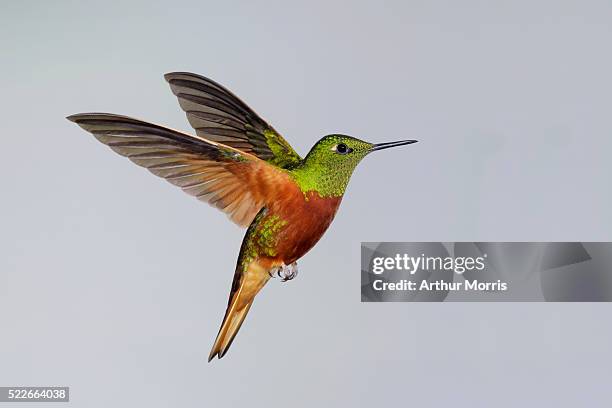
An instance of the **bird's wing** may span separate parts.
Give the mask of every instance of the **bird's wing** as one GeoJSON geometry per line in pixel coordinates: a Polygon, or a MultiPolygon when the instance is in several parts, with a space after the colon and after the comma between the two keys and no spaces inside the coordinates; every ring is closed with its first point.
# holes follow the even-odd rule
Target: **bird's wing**
{"type": "Polygon", "coordinates": [[[181,107],[186,112],[188,120],[199,136],[224,144],[254,155],[276,166],[287,169],[299,164],[302,159],[294,150],[286,140],[234,94],[219,84],[205,77],[191,73],[177,72],[164,75],[173,93],[177,96],[181,107]]]}
{"type": "Polygon", "coordinates": [[[76,123],[116,152],[157,175],[182,188],[186,192],[222,210],[237,224],[245,227],[249,225],[259,211],[268,201],[276,198],[274,193],[287,179],[288,175],[282,170],[272,166],[252,155],[225,145],[142,121],[119,115],[100,113],[86,113],[69,116],[68,119],[76,123]]]}

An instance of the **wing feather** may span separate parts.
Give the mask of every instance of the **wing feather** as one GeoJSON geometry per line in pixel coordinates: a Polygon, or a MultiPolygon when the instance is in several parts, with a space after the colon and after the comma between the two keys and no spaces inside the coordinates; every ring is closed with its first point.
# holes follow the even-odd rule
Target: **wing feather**
{"type": "MultiPolygon", "coordinates": [[[[283,171],[248,153],[229,146],[124,116],[101,113],[75,114],[67,118],[92,134],[100,141],[119,154],[125,156],[138,165],[146,168],[154,174],[181,188],[187,193],[222,210],[236,223],[241,226],[248,226],[260,209],[269,202],[277,198],[275,194],[281,184],[289,180],[288,175],[283,171]]],[[[231,103],[224,104],[236,109],[231,103]]]]}
{"type": "Polygon", "coordinates": [[[198,135],[254,155],[261,159],[279,167],[287,169],[294,167],[301,162],[301,158],[284,138],[234,94],[219,84],[203,76],[182,72],[176,72],[164,75],[173,93],[177,96],[180,106],[185,112],[189,122],[198,135]]]}

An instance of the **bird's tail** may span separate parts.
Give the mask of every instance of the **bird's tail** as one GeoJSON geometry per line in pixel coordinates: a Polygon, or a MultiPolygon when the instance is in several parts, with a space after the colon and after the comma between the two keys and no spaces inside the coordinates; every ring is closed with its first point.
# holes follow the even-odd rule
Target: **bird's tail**
{"type": "Polygon", "coordinates": [[[235,275],[228,306],[220,329],[208,358],[209,363],[216,355],[220,359],[226,354],[241,326],[254,300],[255,296],[270,278],[267,269],[262,267],[255,262],[253,262],[244,269],[244,272],[238,272],[244,268],[239,268],[235,275]]]}
{"type": "Polygon", "coordinates": [[[252,299],[245,307],[239,310],[233,311],[228,310],[211,351],[209,355],[209,363],[217,354],[220,359],[225,355],[238,332],[252,304],[252,299]]]}

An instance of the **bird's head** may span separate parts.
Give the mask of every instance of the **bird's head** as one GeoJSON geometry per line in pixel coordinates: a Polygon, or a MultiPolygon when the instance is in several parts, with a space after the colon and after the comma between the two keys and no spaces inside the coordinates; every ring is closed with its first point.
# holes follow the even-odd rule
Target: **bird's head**
{"type": "Polygon", "coordinates": [[[350,136],[338,134],[332,134],[322,138],[314,145],[304,160],[301,168],[297,169],[298,180],[303,190],[314,190],[325,196],[341,196],[345,190],[351,175],[358,164],[365,156],[372,152],[392,147],[415,143],[417,140],[407,140],[387,143],[373,144],[350,136]]]}

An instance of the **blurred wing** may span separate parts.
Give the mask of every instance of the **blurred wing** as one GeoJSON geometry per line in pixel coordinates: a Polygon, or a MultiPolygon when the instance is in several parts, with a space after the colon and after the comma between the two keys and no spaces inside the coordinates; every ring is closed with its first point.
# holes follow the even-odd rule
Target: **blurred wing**
{"type": "Polygon", "coordinates": [[[273,195],[279,184],[285,183],[288,176],[282,171],[247,153],[198,137],[189,135],[153,124],[119,115],[99,113],[88,113],[69,116],[68,119],[76,123],[114,151],[129,158],[133,162],[180,187],[186,192],[222,210],[236,223],[241,226],[248,226],[258,212],[273,195]]]}
{"type": "Polygon", "coordinates": [[[189,73],[178,72],[166,74],[165,78],[170,85],[172,91],[178,98],[181,108],[186,112],[188,120],[199,136],[224,144],[254,155],[272,164],[282,168],[291,168],[300,163],[301,158],[293,149],[286,140],[235,95],[219,84],[205,77],[189,73]]]}

